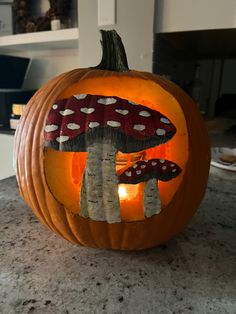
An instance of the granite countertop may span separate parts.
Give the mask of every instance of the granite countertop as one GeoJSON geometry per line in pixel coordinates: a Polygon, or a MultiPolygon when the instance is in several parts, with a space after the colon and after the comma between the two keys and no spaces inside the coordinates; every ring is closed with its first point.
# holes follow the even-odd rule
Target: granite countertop
{"type": "Polygon", "coordinates": [[[15,178],[11,177],[0,182],[0,314],[26,313],[41,314],[53,313],[58,314],[129,313],[134,314],[152,313],[163,314],[183,314],[188,313],[211,314],[236,313],[236,183],[236,173],[216,172],[211,174],[206,195],[199,210],[187,227],[185,231],[162,247],[147,250],[140,252],[126,252],[85,248],[71,244],[53,234],[42,225],[20,198],[15,178]]]}

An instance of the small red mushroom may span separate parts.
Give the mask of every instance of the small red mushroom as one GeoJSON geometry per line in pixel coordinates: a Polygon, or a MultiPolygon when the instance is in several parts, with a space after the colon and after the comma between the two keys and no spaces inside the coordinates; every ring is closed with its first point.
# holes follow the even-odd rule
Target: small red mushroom
{"type": "Polygon", "coordinates": [[[139,161],[124,171],[119,175],[119,183],[132,184],[136,184],[142,182],[146,182],[144,197],[144,210],[145,217],[150,217],[155,214],[158,214],[161,210],[161,205],[159,193],[157,185],[159,180],[164,181],[168,181],[174,178],[180,174],[181,170],[179,166],[173,162],[167,160],[161,159],[152,159],[150,160],[139,161]]]}
{"type": "Polygon", "coordinates": [[[51,148],[63,151],[87,151],[88,155],[81,194],[81,210],[80,215],[91,218],[95,220],[106,220],[111,223],[120,221],[120,206],[118,192],[118,179],[116,175],[116,154],[118,150],[124,153],[135,152],[155,146],[165,142],[174,136],[176,129],[169,119],[159,112],[146,107],[115,96],[105,96],[84,94],[80,94],[68,98],[60,100],[53,104],[47,119],[44,132],[45,146],[51,148]]]}

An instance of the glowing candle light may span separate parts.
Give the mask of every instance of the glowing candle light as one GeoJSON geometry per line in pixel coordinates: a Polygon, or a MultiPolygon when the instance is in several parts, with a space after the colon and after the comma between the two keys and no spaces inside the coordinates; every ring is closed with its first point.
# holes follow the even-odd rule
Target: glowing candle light
{"type": "Polygon", "coordinates": [[[124,186],[120,185],[118,188],[118,191],[120,199],[122,200],[126,199],[128,195],[127,192],[126,188],[124,186]]]}

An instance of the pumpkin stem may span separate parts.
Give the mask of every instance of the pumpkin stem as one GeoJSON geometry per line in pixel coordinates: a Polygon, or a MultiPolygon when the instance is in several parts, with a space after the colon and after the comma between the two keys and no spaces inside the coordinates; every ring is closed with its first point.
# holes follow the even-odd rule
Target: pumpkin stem
{"type": "Polygon", "coordinates": [[[121,72],[125,72],[130,70],[129,69],[126,54],[125,49],[120,36],[119,36],[115,30],[105,31],[106,30],[101,30],[102,40],[101,39],[102,51],[102,59],[99,65],[96,66],[95,69],[106,70],[121,72]]]}

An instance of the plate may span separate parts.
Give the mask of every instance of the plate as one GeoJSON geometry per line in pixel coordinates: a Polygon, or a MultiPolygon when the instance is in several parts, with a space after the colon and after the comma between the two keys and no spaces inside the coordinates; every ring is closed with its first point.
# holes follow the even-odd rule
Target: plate
{"type": "Polygon", "coordinates": [[[215,147],[211,148],[211,165],[219,168],[232,171],[236,171],[236,148],[230,149],[232,148],[222,147],[215,147]],[[228,161],[222,160],[223,159],[230,160],[228,161]],[[231,160],[229,159],[233,160],[234,161],[230,161],[231,160]]]}

